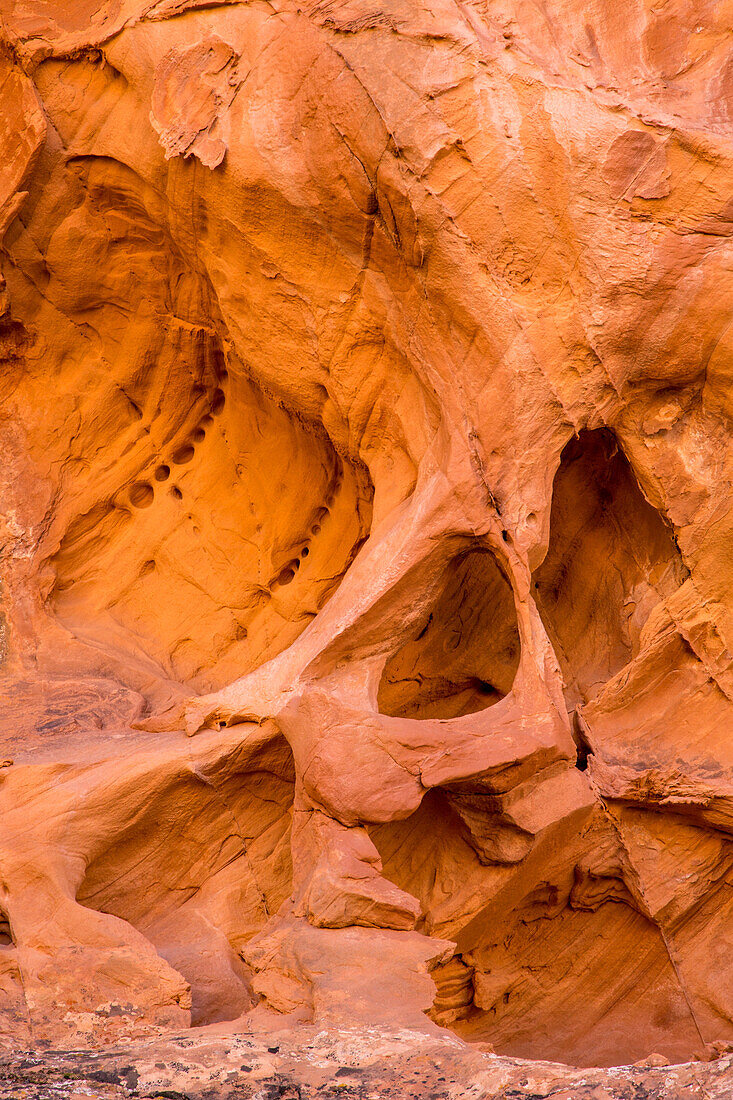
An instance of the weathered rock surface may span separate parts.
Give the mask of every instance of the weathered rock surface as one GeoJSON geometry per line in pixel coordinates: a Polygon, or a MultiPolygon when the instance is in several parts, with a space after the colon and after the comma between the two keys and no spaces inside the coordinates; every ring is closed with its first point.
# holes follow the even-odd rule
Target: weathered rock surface
{"type": "Polygon", "coordinates": [[[0,0],[0,229],[2,272],[0,311],[0,1021],[8,1096],[59,1087],[72,1062],[110,1096],[163,1094],[307,1095],[331,1086],[334,1035],[347,1024],[373,1070],[353,1095],[388,1095],[420,1059],[445,1050],[450,1066],[419,1081],[433,1096],[724,1097],[732,1088],[733,991],[733,7],[701,0],[537,4],[518,0],[93,0],[0,0]],[[290,1061],[265,1060],[247,1085],[226,1075],[242,1034],[284,1033],[290,1061]],[[578,1071],[510,1059],[606,1067],[643,1062],[636,1070],[578,1071]],[[207,1064],[193,1080],[178,1047],[207,1064]],[[326,1076],[308,1075],[320,1049],[326,1076]]]}
{"type": "Polygon", "coordinates": [[[275,1024],[222,1035],[216,1028],[170,1034],[163,1038],[127,1044],[102,1051],[40,1052],[0,1055],[0,1097],[6,1100],[78,1100],[91,1096],[98,1100],[125,1100],[130,1097],[200,1100],[311,1100],[367,1100],[374,1096],[390,1100],[459,1100],[466,1096],[507,1100],[729,1100],[733,1061],[728,1054],[714,1061],[665,1068],[662,1056],[653,1055],[642,1065],[610,1069],[577,1069],[547,1062],[526,1062],[497,1056],[463,1044],[447,1033],[437,1037],[406,1029],[330,1027],[319,1030],[302,1024],[295,1030],[275,1024]]]}

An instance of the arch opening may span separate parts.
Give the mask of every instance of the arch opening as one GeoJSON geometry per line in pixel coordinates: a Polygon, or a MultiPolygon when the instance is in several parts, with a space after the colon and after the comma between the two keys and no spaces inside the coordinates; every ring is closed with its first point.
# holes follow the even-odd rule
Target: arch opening
{"type": "Polygon", "coordinates": [[[506,696],[511,690],[520,660],[520,640],[512,587],[493,554],[488,549],[470,549],[455,557],[447,568],[442,589],[413,636],[390,657],[384,668],[378,691],[379,710],[388,716],[421,719],[449,719],[486,709],[506,696]]]}

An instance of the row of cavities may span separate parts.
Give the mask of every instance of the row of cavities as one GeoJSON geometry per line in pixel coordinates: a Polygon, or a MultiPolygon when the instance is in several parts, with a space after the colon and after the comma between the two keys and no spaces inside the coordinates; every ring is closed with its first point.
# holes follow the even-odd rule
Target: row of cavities
{"type": "Polygon", "coordinates": [[[294,579],[303,559],[307,558],[310,552],[310,546],[311,538],[320,534],[324,522],[330,515],[330,510],[343,483],[344,470],[342,460],[336,454],[336,465],[335,476],[330,486],[324,504],[315,511],[310,520],[309,535],[304,541],[298,555],[286,563],[269,587],[284,586],[290,584],[294,579]]]}
{"type": "MultiPolygon", "coordinates": [[[[171,456],[170,462],[175,465],[187,465],[195,456],[195,444],[203,442],[207,429],[213,422],[213,418],[222,413],[226,403],[226,396],[222,387],[228,379],[228,372],[222,369],[219,373],[219,386],[212,395],[209,412],[204,414],[186,442],[181,445],[171,456]]],[[[330,514],[330,510],[343,483],[343,462],[336,455],[336,473],[323,506],[319,507],[311,518],[309,532],[310,536],[318,536],[323,524],[330,514]]],[[[286,586],[294,580],[302,560],[309,556],[311,538],[306,538],[297,556],[285,564],[269,587],[286,586]]],[[[152,506],[155,494],[153,485],[148,481],[141,480],[134,482],[129,491],[129,504],[140,509],[152,506]]],[[[153,476],[155,481],[162,484],[169,480],[171,472],[170,464],[162,463],[156,467],[153,476]]],[[[171,495],[182,500],[182,493],[176,485],[170,488],[171,495]]]]}
{"type": "MultiPolygon", "coordinates": [[[[195,445],[205,440],[206,431],[213,422],[214,417],[220,415],[226,405],[226,395],[221,387],[228,380],[228,371],[222,370],[219,376],[219,386],[213,393],[210,403],[210,411],[203,415],[187,440],[171,455],[170,462],[175,465],[182,466],[191,462],[195,454],[195,445]]],[[[136,508],[146,508],[152,505],[155,493],[154,488],[150,481],[138,480],[129,489],[129,503],[136,508]]],[[[152,478],[161,485],[170,478],[171,468],[168,463],[160,463],[155,470],[152,478]]],[[[174,486],[169,490],[176,499],[182,499],[182,493],[178,487],[174,486]]]]}

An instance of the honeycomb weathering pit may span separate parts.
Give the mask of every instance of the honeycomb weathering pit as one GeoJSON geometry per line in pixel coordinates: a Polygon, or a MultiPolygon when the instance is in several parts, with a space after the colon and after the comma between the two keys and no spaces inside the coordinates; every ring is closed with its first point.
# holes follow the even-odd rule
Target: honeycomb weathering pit
{"type": "Polygon", "coordinates": [[[723,4],[530,6],[519,0],[241,2],[0,0],[0,356],[0,814],[0,1058],[10,1083],[94,1080],[104,1096],[334,1097],[349,1079],[362,1095],[515,1096],[631,1097],[728,1096],[733,1083],[733,556],[733,328],[733,38],[723,4]]]}

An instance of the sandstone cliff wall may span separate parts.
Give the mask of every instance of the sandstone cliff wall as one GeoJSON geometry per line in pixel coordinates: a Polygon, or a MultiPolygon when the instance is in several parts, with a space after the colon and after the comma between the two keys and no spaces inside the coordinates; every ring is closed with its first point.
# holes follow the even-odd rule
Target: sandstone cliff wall
{"type": "Polygon", "coordinates": [[[85,1046],[276,1012],[306,1024],[446,1028],[511,1055],[597,1065],[714,1053],[733,1040],[733,324],[733,8],[729,2],[386,0],[1,0],[0,229],[2,236],[0,463],[0,1028],[7,1044],[85,1046]]]}

